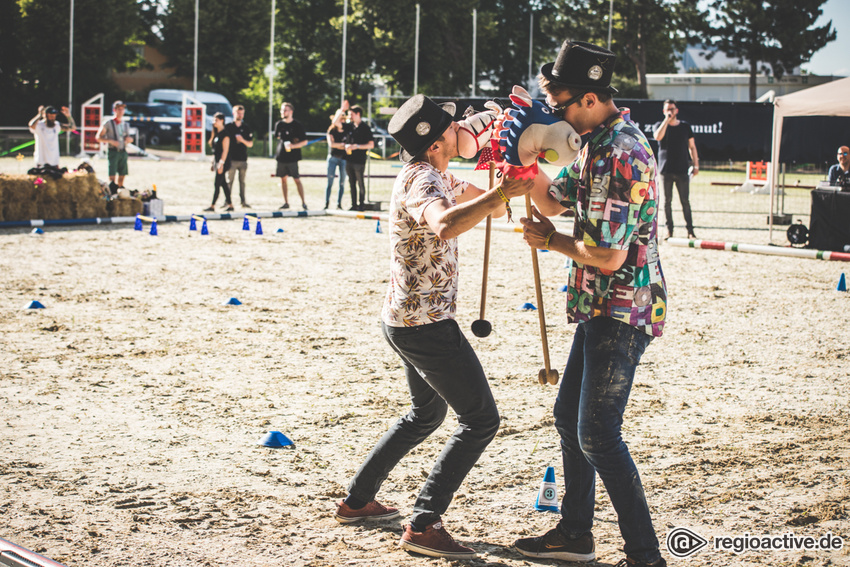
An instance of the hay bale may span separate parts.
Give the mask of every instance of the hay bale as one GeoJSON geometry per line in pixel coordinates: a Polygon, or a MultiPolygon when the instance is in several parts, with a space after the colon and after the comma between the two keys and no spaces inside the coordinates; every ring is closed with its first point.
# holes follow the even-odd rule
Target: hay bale
{"type": "Polygon", "coordinates": [[[35,176],[23,175],[11,175],[0,178],[0,183],[3,187],[2,193],[3,199],[0,206],[5,221],[23,221],[37,218],[40,193],[34,185],[35,176]]]}
{"type": "Polygon", "coordinates": [[[117,199],[111,200],[107,203],[107,208],[108,216],[112,217],[133,216],[137,214],[141,214],[143,210],[143,205],[141,200],[132,198],[126,199],[121,198],[117,199]]]}
{"type": "Polygon", "coordinates": [[[55,179],[48,177],[44,177],[44,182],[35,189],[39,194],[38,210],[36,218],[48,220],[63,219],[69,219],[74,218],[73,206],[69,189],[68,181],[63,178],[55,179]]]}

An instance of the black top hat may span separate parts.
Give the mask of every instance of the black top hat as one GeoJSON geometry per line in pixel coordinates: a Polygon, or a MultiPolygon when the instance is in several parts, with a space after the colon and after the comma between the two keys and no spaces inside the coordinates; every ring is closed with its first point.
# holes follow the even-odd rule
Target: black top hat
{"type": "Polygon", "coordinates": [[[454,103],[446,103],[438,105],[424,95],[418,94],[407,100],[398,110],[389,122],[388,132],[402,147],[400,154],[401,161],[408,162],[440,138],[452,123],[456,108],[454,103]]]}
{"type": "Polygon", "coordinates": [[[555,63],[546,63],[541,69],[541,74],[552,82],[566,87],[606,92],[616,94],[617,90],[610,86],[616,56],[610,51],[592,44],[584,42],[565,40],[562,45],[555,63]]]}

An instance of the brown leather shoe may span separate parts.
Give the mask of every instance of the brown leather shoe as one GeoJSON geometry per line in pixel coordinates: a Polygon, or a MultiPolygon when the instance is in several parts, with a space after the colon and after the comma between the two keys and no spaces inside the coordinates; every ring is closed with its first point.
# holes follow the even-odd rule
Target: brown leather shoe
{"type": "Polygon", "coordinates": [[[473,549],[456,543],[443,526],[441,519],[437,519],[425,528],[423,532],[415,532],[410,525],[405,525],[399,546],[405,550],[433,557],[452,559],[466,559],[478,557],[473,549]]]}
{"type": "Polygon", "coordinates": [[[374,500],[359,509],[353,509],[347,505],[344,501],[338,502],[335,518],[339,523],[346,524],[369,520],[387,520],[395,518],[399,516],[399,511],[395,508],[385,506],[374,500]]]}

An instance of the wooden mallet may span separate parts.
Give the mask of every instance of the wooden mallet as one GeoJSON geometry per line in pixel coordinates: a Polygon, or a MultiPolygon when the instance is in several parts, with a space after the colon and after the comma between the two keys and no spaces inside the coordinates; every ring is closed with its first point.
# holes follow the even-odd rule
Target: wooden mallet
{"type": "MultiPolygon", "coordinates": [[[[538,380],[541,385],[548,383],[554,385],[558,383],[559,377],[558,370],[550,368],[549,352],[541,285],[537,253],[537,249],[532,246],[531,251],[534,275],[536,296],[538,307],[539,322],[544,360],[544,369],[541,369],[538,374],[538,380]]],[[[533,219],[532,205],[530,195],[526,193],[525,198],[528,219],[533,219]]]]}
{"type": "MultiPolygon", "coordinates": [[[[479,319],[472,323],[471,328],[474,335],[478,337],[487,337],[491,333],[492,325],[484,318],[485,314],[488,273],[492,214],[486,217],[485,240],[481,294],[479,319]]],[[[489,189],[492,190],[495,185],[495,161],[489,161],[489,189]]]]}

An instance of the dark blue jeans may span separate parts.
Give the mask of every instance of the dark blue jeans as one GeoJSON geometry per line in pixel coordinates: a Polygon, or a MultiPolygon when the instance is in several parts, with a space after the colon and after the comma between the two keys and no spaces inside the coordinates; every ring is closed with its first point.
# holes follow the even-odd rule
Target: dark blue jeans
{"type": "Polygon", "coordinates": [[[392,426],[372,450],[350,483],[348,492],[354,497],[367,502],[374,499],[382,483],[401,458],[423,441],[441,425],[450,406],[457,414],[458,426],[440,454],[415,502],[411,522],[422,529],[447,510],[455,492],[497,432],[500,418],[487,380],[476,354],[453,319],[415,327],[382,327],[385,338],[402,360],[411,397],[411,409],[392,426]]]}
{"type": "Polygon", "coordinates": [[[560,530],[572,537],[591,531],[594,514],[596,472],[603,482],[617,515],[626,554],[638,560],[653,562],[660,558],[659,548],[639,474],[621,434],[621,426],[637,366],[652,337],[636,328],[608,317],[599,316],[578,325],[554,409],[555,427],[560,433],[565,482],[565,494],[562,502],[560,530]]]}
{"type": "Polygon", "coordinates": [[[341,208],[342,198],[344,193],[344,189],[346,177],[346,160],[329,155],[327,158],[327,176],[326,199],[326,204],[330,204],[330,197],[336,170],[339,169],[339,183],[338,204],[341,208]]]}

